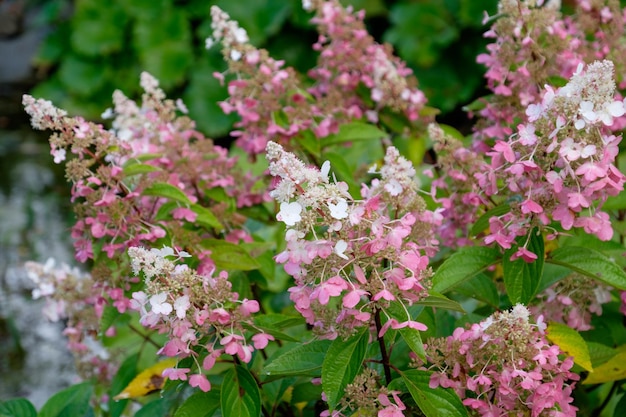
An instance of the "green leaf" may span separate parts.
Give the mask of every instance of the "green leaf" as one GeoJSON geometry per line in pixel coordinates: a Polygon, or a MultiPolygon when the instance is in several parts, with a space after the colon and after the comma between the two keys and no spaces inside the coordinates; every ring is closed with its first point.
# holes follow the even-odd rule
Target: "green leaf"
{"type": "Polygon", "coordinates": [[[177,42],[169,41],[149,49],[142,51],[141,60],[141,65],[156,78],[157,78],[164,88],[170,88],[182,84],[187,76],[187,72],[193,62],[193,53],[190,44],[186,42],[177,42]]]}
{"type": "Polygon", "coordinates": [[[381,16],[387,14],[387,8],[383,0],[351,0],[348,2],[343,2],[344,4],[348,4],[352,6],[356,10],[365,10],[367,18],[370,18],[374,16],[381,16]]]}
{"type": "Polygon", "coordinates": [[[618,414],[615,414],[615,413],[620,412],[621,414],[622,410],[626,410],[626,394],[623,394],[621,398],[617,403],[615,406],[614,410],[615,410],[614,414],[613,415],[615,416],[618,414]]]}
{"type": "Polygon", "coordinates": [[[316,376],[320,375],[320,370],[330,346],[331,342],[327,340],[318,340],[304,344],[289,344],[285,345],[272,357],[270,362],[266,364],[263,371],[265,375],[271,376],[275,375],[284,376],[295,376],[299,375],[316,376]]]}
{"type": "MultiPolygon", "coordinates": [[[[410,121],[408,119],[404,114],[395,112],[388,108],[382,108],[379,113],[379,119],[383,126],[391,132],[401,135],[406,134],[406,128],[410,125],[410,121]]],[[[368,90],[364,89],[363,94],[368,94],[368,90]]]]}
{"type": "MultiPolygon", "coordinates": [[[[215,72],[220,73],[224,71],[227,66],[217,48],[209,51],[204,50],[199,58],[194,63],[189,76],[189,84],[185,90],[182,97],[189,110],[189,116],[197,122],[198,129],[211,137],[226,137],[236,119],[236,113],[225,115],[218,103],[224,100],[228,97],[227,89],[211,74],[215,72]]],[[[212,30],[207,32],[206,36],[210,36],[212,30]]]]}
{"type": "Polygon", "coordinates": [[[226,241],[215,239],[207,239],[202,241],[201,245],[205,248],[211,250],[211,258],[215,263],[218,269],[225,269],[245,271],[257,269],[261,266],[259,264],[255,259],[251,257],[245,249],[238,245],[226,241]]]}
{"type": "Polygon", "coordinates": [[[494,217],[502,216],[510,211],[510,205],[506,204],[503,204],[485,212],[474,224],[469,232],[472,236],[476,236],[484,231],[489,228],[489,222],[490,218],[494,217]]]}
{"type": "MultiPolygon", "coordinates": [[[[38,67],[43,66],[49,67],[61,60],[63,55],[68,53],[69,45],[70,29],[68,24],[64,26],[57,26],[54,31],[51,31],[39,46],[37,53],[33,60],[33,64],[38,67]]],[[[53,98],[49,96],[43,96],[49,99],[53,98]]]]}
{"type": "Polygon", "coordinates": [[[125,27],[128,19],[124,12],[120,7],[118,2],[108,2],[104,8],[99,0],[80,0],[76,2],[76,11],[72,19],[71,45],[74,50],[85,56],[100,56],[121,50],[124,44],[125,27]]]}
{"type": "Polygon", "coordinates": [[[600,366],[594,368],[593,372],[590,372],[587,378],[581,383],[586,384],[597,384],[614,381],[618,381],[626,378],[626,345],[617,347],[617,354],[600,366]]]}
{"type": "Polygon", "coordinates": [[[139,410],[134,414],[134,417],[167,417],[169,414],[169,410],[171,406],[171,400],[164,398],[157,398],[157,399],[146,404],[139,410]]]}
{"type": "Polygon", "coordinates": [[[181,206],[178,202],[174,201],[167,201],[160,206],[155,217],[155,221],[168,220],[172,220],[173,216],[171,215],[171,211],[176,208],[181,206]]]}
{"type": "Polygon", "coordinates": [[[494,264],[499,260],[500,254],[496,249],[483,247],[467,247],[461,249],[453,254],[438,268],[433,277],[433,291],[443,293],[471,278],[488,267],[494,264]]]}
{"type": "Polygon", "coordinates": [[[407,345],[417,356],[423,360],[426,360],[426,355],[423,342],[419,331],[412,328],[406,327],[398,330],[401,336],[407,345]]]}
{"type": "Polygon", "coordinates": [[[554,322],[550,322],[547,328],[546,336],[552,343],[558,345],[561,350],[568,356],[572,356],[576,364],[588,371],[593,371],[592,364],[588,347],[585,341],[577,331],[564,324],[554,322]]]}
{"type": "Polygon", "coordinates": [[[411,57],[412,61],[422,67],[432,67],[444,52],[444,48],[456,40],[459,35],[459,27],[453,23],[454,19],[444,2],[421,2],[411,3],[397,3],[392,6],[389,17],[392,25],[385,33],[383,40],[395,45],[401,57],[411,57]]]}
{"type": "Polygon", "coordinates": [[[482,301],[492,306],[497,307],[499,304],[499,295],[495,284],[491,278],[486,275],[481,273],[457,286],[455,291],[468,297],[482,301]]]}
{"type": "Polygon", "coordinates": [[[193,53],[191,45],[192,40],[190,22],[182,9],[172,8],[165,13],[161,13],[152,18],[144,17],[136,20],[133,30],[133,39],[141,60],[141,67],[145,69],[158,79],[164,89],[180,84],[184,80],[193,61],[193,53]]]}
{"type": "Polygon", "coordinates": [[[280,331],[284,329],[304,324],[305,322],[301,316],[291,316],[280,314],[268,314],[266,315],[257,315],[254,317],[255,327],[275,337],[276,339],[286,341],[298,342],[300,340],[280,331]]]}
{"type": "Polygon", "coordinates": [[[272,381],[263,384],[263,395],[265,404],[269,405],[271,409],[276,409],[286,396],[289,397],[294,384],[298,379],[295,377],[291,377],[272,381]]]}
{"type": "Polygon", "coordinates": [[[192,204],[190,207],[191,210],[198,215],[194,222],[204,227],[211,228],[218,230],[222,230],[224,227],[218,219],[209,209],[204,207],[197,204],[192,204]]]}
{"type": "Polygon", "coordinates": [[[330,410],[334,410],[344,393],[345,387],[351,383],[360,370],[367,351],[370,333],[368,327],[346,340],[338,338],[333,341],[322,364],[322,387],[327,399],[330,410]]]}
{"type": "Polygon", "coordinates": [[[321,398],[322,392],[322,388],[320,384],[314,385],[310,382],[303,382],[305,383],[296,384],[293,389],[290,403],[297,408],[299,403],[313,403],[317,402],[321,398]]]}
{"type": "Polygon", "coordinates": [[[415,304],[434,308],[438,308],[463,313],[467,313],[464,309],[459,303],[433,291],[432,290],[426,298],[416,302],[415,304]]]}
{"type": "Polygon", "coordinates": [[[298,144],[312,156],[315,160],[319,160],[321,156],[321,144],[320,140],[316,137],[314,133],[309,130],[301,132],[293,138],[294,143],[298,144]]]}
{"type": "Polygon", "coordinates": [[[428,149],[432,148],[432,142],[427,135],[421,136],[395,136],[392,141],[393,145],[399,150],[400,154],[407,158],[415,166],[421,165],[424,160],[424,157],[428,149]]]}
{"type": "Polygon", "coordinates": [[[432,372],[414,369],[406,371],[401,373],[402,378],[414,400],[426,417],[467,417],[468,415],[466,410],[457,394],[452,389],[439,387],[434,389],[429,387],[429,383],[432,372]]]}
{"type": "Polygon", "coordinates": [[[602,209],[606,211],[607,210],[622,210],[626,209],[626,193],[622,192],[615,196],[609,196],[604,205],[603,203],[602,209]]]}
{"type": "Polygon", "coordinates": [[[600,343],[587,341],[587,344],[593,368],[595,368],[605,363],[614,357],[618,352],[613,348],[600,343]]]}
{"type": "Polygon", "coordinates": [[[626,290],[626,274],[620,266],[611,259],[600,252],[589,248],[569,246],[560,248],[554,251],[551,257],[547,259],[547,262],[563,266],[569,269],[605,283],[615,288],[622,290],[626,290]]]}
{"type": "Polygon", "coordinates": [[[549,263],[546,261],[544,265],[542,277],[537,290],[537,294],[545,290],[557,282],[567,277],[571,272],[569,269],[559,265],[549,263]]]}
{"type": "Polygon", "coordinates": [[[472,27],[481,28],[483,27],[482,19],[484,18],[484,13],[488,12],[490,16],[496,15],[498,0],[485,0],[478,2],[471,0],[464,0],[460,2],[460,7],[457,13],[457,16],[461,24],[472,27]]]}
{"type": "Polygon", "coordinates": [[[371,124],[360,122],[354,122],[341,125],[337,134],[333,134],[321,139],[322,148],[330,145],[355,141],[364,140],[379,140],[384,137],[388,136],[388,133],[371,124]]]}
{"type": "Polygon", "coordinates": [[[237,364],[235,368],[230,370],[224,377],[221,389],[221,408],[223,417],[256,417],[261,415],[261,395],[257,384],[254,378],[247,369],[237,364]]]}
{"type": "Polygon", "coordinates": [[[63,85],[67,89],[66,93],[71,92],[84,96],[95,94],[104,84],[106,80],[106,68],[103,69],[102,61],[95,59],[87,59],[77,55],[71,54],[64,57],[58,71],[59,78],[63,85]]]}
{"type": "Polygon", "coordinates": [[[171,2],[167,0],[134,0],[132,1],[123,1],[119,4],[124,8],[125,12],[135,17],[152,19],[156,18],[160,15],[169,12],[167,5],[171,2]]]}
{"type": "MultiPolygon", "coordinates": [[[[544,256],[544,248],[543,237],[536,228],[530,231],[530,237],[526,248],[537,255],[537,259],[531,263],[524,261],[521,257],[511,262],[510,257],[518,250],[519,246],[515,246],[505,251],[503,261],[503,268],[504,282],[507,294],[512,304],[522,303],[526,306],[536,293],[543,274],[544,256]]],[[[516,240],[520,246],[528,237],[522,236],[516,240]]]]}
{"type": "Polygon", "coordinates": [[[109,408],[111,417],[119,417],[123,412],[130,400],[124,400],[116,401],[112,399],[124,390],[137,374],[137,365],[139,358],[139,354],[134,354],[126,358],[119,368],[111,383],[109,399],[109,408]]]}
{"type": "Polygon", "coordinates": [[[55,394],[44,404],[37,417],[63,417],[67,416],[78,417],[86,416],[93,411],[90,406],[90,400],[93,393],[93,387],[91,383],[87,382],[74,385],[55,394]]]}
{"type": "Polygon", "coordinates": [[[135,175],[144,174],[162,170],[159,168],[151,165],[145,164],[140,163],[135,159],[130,160],[124,165],[123,172],[126,177],[130,177],[135,175]]]}
{"type": "Polygon", "coordinates": [[[156,16],[144,16],[137,19],[133,28],[133,40],[140,53],[146,53],[157,48],[161,44],[171,42],[188,44],[192,38],[190,28],[190,24],[185,13],[182,9],[171,9],[164,13],[157,13],[156,16]]]}
{"type": "Polygon", "coordinates": [[[0,402],[0,416],[5,417],[36,417],[37,415],[36,409],[30,401],[24,398],[17,398],[6,401],[0,402]]]}
{"type": "Polygon", "coordinates": [[[153,196],[165,198],[171,200],[177,201],[187,205],[191,205],[192,203],[184,192],[177,187],[168,183],[160,182],[155,182],[145,189],[143,190],[142,195],[147,196],[153,196]]]}
{"type": "Polygon", "coordinates": [[[490,101],[492,101],[491,97],[493,97],[493,95],[489,95],[491,96],[483,96],[476,99],[470,103],[462,107],[462,110],[469,113],[469,112],[473,112],[477,113],[481,110],[483,110],[490,101]]]}
{"type": "Polygon", "coordinates": [[[176,411],[173,417],[209,417],[213,415],[218,408],[220,408],[220,392],[213,387],[212,390],[208,392],[196,392],[184,401],[176,411]]]}

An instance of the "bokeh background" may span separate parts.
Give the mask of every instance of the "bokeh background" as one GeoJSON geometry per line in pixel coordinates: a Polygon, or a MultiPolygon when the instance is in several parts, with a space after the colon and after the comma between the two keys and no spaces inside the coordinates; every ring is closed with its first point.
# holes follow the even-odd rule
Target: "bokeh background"
{"type": "MultiPolygon", "coordinates": [[[[24,93],[48,99],[72,114],[95,120],[111,105],[111,95],[116,88],[133,98],[139,93],[139,73],[145,70],[157,77],[170,97],[183,99],[200,130],[221,144],[229,144],[228,134],[235,119],[223,114],[217,103],[226,97],[226,91],[211,74],[226,70],[218,46],[205,50],[205,38],[211,34],[209,9],[214,3],[226,11],[246,29],[253,44],[268,49],[273,57],[284,60],[303,74],[314,65],[317,57],[311,46],[316,39],[316,32],[309,22],[311,15],[302,10],[299,0],[0,0],[0,400],[24,395],[39,408],[50,395],[74,382],[72,359],[66,348],[60,325],[47,323],[40,314],[42,302],[30,298],[31,285],[22,264],[29,259],[44,262],[51,256],[62,262],[73,263],[69,230],[73,217],[69,201],[69,187],[60,168],[52,163],[45,133],[32,131],[20,103],[24,93]]],[[[442,110],[437,119],[469,134],[471,123],[462,106],[487,93],[482,89],[484,68],[475,63],[475,58],[485,47],[483,19],[485,9],[492,16],[496,11],[496,0],[341,0],[366,11],[366,23],[370,32],[378,41],[392,44],[396,52],[414,71],[431,105],[442,110]]]]}

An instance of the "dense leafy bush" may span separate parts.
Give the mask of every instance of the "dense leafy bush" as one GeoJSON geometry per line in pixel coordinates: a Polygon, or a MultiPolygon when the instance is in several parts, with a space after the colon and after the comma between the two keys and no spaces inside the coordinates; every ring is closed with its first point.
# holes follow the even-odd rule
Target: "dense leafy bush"
{"type": "MultiPolygon", "coordinates": [[[[46,100],[23,96],[34,128],[52,130],[51,155],[65,166],[77,219],[72,229],[77,260],[90,264],[89,274],[53,262],[26,265],[36,286],[33,296],[47,298],[45,313],[50,320],[66,320],[69,344],[85,382],[58,393],[38,413],[44,416],[77,415],[200,416],[530,416],[619,415],[625,406],[626,287],[624,174],[620,138],[626,123],[624,13],[617,1],[581,0],[565,15],[557,2],[502,0],[495,16],[486,15],[488,47],[476,59],[485,66],[488,94],[467,107],[474,122],[472,133],[464,137],[456,127],[435,122],[436,110],[405,62],[367,33],[363,12],[341,6],[337,1],[305,0],[301,3],[320,36],[314,42],[315,64],[305,74],[254,45],[255,25],[249,33],[218,6],[210,7],[209,51],[219,43],[226,70],[212,74],[228,93],[217,105],[226,115],[236,115],[230,149],[219,146],[197,129],[184,100],[169,100],[154,75],[140,73],[141,101],[133,101],[118,89],[113,94],[113,107],[102,113],[108,127],[69,114],[46,100]]],[[[455,37],[441,20],[448,12],[433,3],[398,3],[390,8],[394,24],[383,34],[418,62],[433,63],[442,45],[455,37]],[[409,30],[413,12],[442,37],[415,48],[400,32],[409,30]]],[[[0,403],[2,414],[25,416],[37,414],[29,402],[19,399],[0,403]]],[[[457,16],[474,16],[467,3],[456,3],[457,16]]]]}

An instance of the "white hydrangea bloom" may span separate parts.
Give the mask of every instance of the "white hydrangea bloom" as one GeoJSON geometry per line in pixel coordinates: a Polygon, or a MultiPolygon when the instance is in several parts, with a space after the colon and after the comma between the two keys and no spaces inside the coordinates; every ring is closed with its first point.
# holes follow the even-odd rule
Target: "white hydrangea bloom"
{"type": "Polygon", "coordinates": [[[334,253],[343,259],[347,260],[349,259],[344,253],[348,246],[347,242],[343,240],[340,240],[336,242],[334,249],[334,253]]]}
{"type": "Polygon", "coordinates": [[[161,314],[167,316],[174,310],[171,304],[167,302],[167,292],[161,292],[161,293],[151,296],[149,302],[151,306],[153,314],[161,314]]]}
{"type": "Polygon", "coordinates": [[[293,226],[297,223],[301,221],[301,217],[302,207],[298,202],[293,202],[289,203],[284,201],[280,206],[280,210],[277,216],[277,220],[284,222],[288,226],[293,226]]]}
{"type": "Polygon", "coordinates": [[[331,202],[327,203],[330,210],[330,215],[334,218],[339,220],[348,217],[348,205],[346,200],[342,198],[338,198],[336,204],[331,202]]]}

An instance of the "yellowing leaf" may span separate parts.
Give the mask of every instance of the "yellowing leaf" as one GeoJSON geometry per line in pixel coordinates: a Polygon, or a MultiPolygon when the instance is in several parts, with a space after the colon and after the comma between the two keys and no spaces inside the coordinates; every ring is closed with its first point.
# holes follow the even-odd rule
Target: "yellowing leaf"
{"type": "Polygon", "coordinates": [[[157,363],[141,372],[125,387],[123,391],[116,395],[113,399],[117,401],[124,399],[135,398],[144,396],[150,393],[161,389],[166,379],[162,375],[163,370],[173,367],[177,364],[177,359],[167,359],[157,363]]]}
{"type": "Polygon", "coordinates": [[[289,403],[291,402],[293,393],[293,386],[289,386],[285,391],[281,399],[281,400],[286,402],[289,403]]]}
{"type": "Polygon", "coordinates": [[[610,360],[595,368],[584,381],[583,384],[597,384],[607,382],[620,380],[626,378],[626,344],[617,348],[619,353],[614,356],[610,360]]]}
{"type": "Polygon", "coordinates": [[[553,343],[559,346],[559,347],[565,354],[573,357],[576,364],[588,371],[593,371],[593,367],[591,361],[588,346],[582,337],[578,332],[563,324],[552,322],[547,326],[547,338],[553,343]]]}

